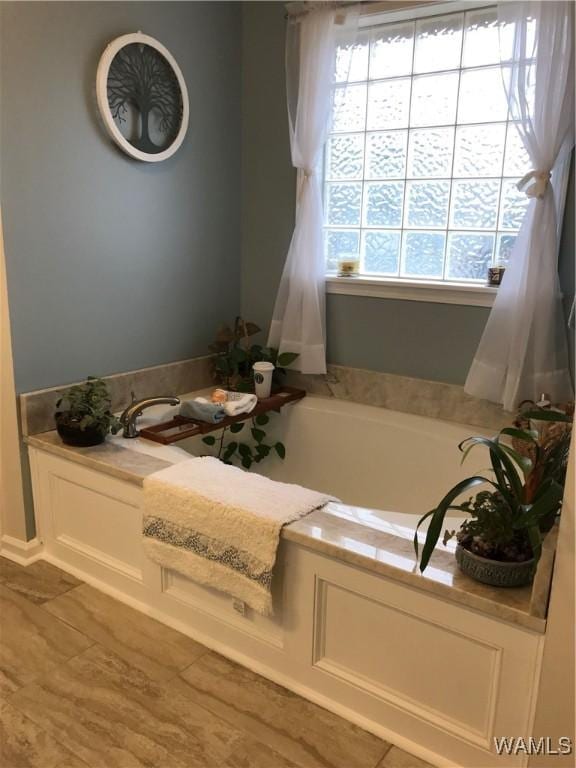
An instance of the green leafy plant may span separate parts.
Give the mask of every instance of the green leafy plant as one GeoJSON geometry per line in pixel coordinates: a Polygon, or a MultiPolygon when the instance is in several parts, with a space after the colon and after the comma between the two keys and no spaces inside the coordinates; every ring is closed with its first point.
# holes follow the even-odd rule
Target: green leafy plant
{"type": "MultiPolygon", "coordinates": [[[[538,561],[541,555],[543,522],[556,515],[560,509],[565,480],[571,429],[566,428],[552,440],[542,441],[538,432],[508,426],[493,438],[478,436],[468,438],[459,445],[463,462],[475,446],[482,446],[488,449],[491,466],[490,476],[474,475],[459,482],[444,497],[437,506],[419,519],[414,538],[414,547],[417,559],[419,555],[418,530],[426,520],[430,520],[420,559],[420,572],[425,570],[440,536],[448,510],[460,510],[472,519],[464,521],[457,535],[460,544],[476,554],[492,559],[515,562],[533,558],[538,561]],[[489,485],[491,490],[483,490],[474,497],[457,504],[458,499],[471,489],[481,485],[489,485]],[[506,440],[512,439],[527,445],[529,455],[525,455],[509,445],[506,440]]],[[[571,418],[559,412],[538,410],[524,414],[527,419],[571,423],[571,418]]],[[[447,531],[444,536],[444,544],[456,533],[447,531]]]]}
{"type": "Polygon", "coordinates": [[[111,399],[106,383],[101,379],[90,376],[84,383],[72,386],[56,403],[57,410],[56,415],[57,422],[63,425],[76,428],[82,431],[90,429],[97,429],[106,435],[110,430],[114,435],[120,428],[120,423],[111,411],[111,399]]]}
{"type": "Polygon", "coordinates": [[[529,539],[524,529],[516,530],[514,526],[514,516],[511,508],[500,492],[480,491],[476,496],[461,504],[459,508],[470,517],[462,523],[459,531],[445,531],[444,544],[455,535],[459,543],[474,554],[497,561],[522,562],[532,558],[532,551],[529,539]]]}
{"type": "Polygon", "coordinates": [[[225,325],[220,328],[214,343],[209,347],[215,354],[214,364],[215,380],[227,389],[245,392],[253,391],[252,368],[254,363],[263,361],[270,362],[275,366],[273,378],[273,385],[280,386],[286,368],[298,358],[298,353],[286,353],[278,354],[278,350],[257,344],[251,344],[249,339],[261,330],[256,324],[244,320],[240,317],[236,317],[233,327],[225,325]]]}
{"type": "MultiPolygon", "coordinates": [[[[293,363],[299,356],[295,353],[280,353],[274,348],[250,343],[250,338],[262,330],[254,323],[236,317],[233,327],[227,325],[220,327],[215,341],[210,348],[215,354],[214,365],[215,381],[230,391],[253,392],[253,381],[252,368],[254,363],[263,361],[270,362],[275,366],[273,377],[273,386],[279,387],[286,372],[285,368],[293,363]]],[[[286,453],[285,445],[279,441],[272,443],[268,442],[266,428],[270,420],[269,414],[260,414],[250,420],[250,442],[245,442],[236,437],[249,425],[247,421],[237,422],[223,429],[219,436],[207,435],[202,438],[205,445],[214,448],[216,457],[228,464],[238,463],[248,470],[274,453],[284,460],[286,453]]]]}
{"type": "Polygon", "coordinates": [[[219,436],[207,435],[202,438],[205,444],[215,448],[217,457],[225,463],[230,464],[237,462],[247,469],[251,468],[254,463],[258,464],[273,453],[277,454],[281,459],[285,459],[286,451],[284,444],[278,440],[272,444],[266,442],[266,432],[263,428],[269,423],[269,416],[265,414],[260,414],[251,420],[250,432],[253,442],[249,443],[240,441],[236,436],[247,426],[248,422],[237,422],[223,429],[219,436]]]}

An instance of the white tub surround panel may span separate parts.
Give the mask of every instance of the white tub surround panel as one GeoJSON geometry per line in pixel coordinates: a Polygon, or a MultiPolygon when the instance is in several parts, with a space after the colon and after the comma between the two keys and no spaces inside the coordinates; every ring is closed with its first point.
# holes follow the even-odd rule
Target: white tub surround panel
{"type": "Polygon", "coordinates": [[[533,716],[544,636],[449,603],[298,546],[292,564],[297,582],[294,588],[300,597],[298,635],[300,653],[305,651],[311,661],[308,684],[330,700],[341,701],[383,727],[393,743],[398,733],[444,757],[438,764],[495,768],[508,762],[494,756],[492,737],[509,731],[529,734],[533,716]]]}
{"type": "Polygon", "coordinates": [[[146,563],[140,540],[142,523],[142,489],[135,484],[126,482],[109,475],[102,483],[102,474],[79,463],[72,463],[42,451],[30,450],[30,457],[37,528],[44,547],[43,556],[65,564],[63,568],[75,573],[89,573],[93,579],[101,581],[132,599],[147,601],[143,580],[146,563]]]}

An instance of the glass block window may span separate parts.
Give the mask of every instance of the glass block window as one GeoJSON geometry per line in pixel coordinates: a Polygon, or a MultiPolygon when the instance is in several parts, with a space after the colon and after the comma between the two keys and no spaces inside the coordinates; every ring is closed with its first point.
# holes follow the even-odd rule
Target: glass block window
{"type": "MultiPolygon", "coordinates": [[[[531,167],[518,133],[509,115],[501,77],[507,73],[499,65],[499,31],[495,6],[386,24],[363,30],[353,45],[343,42],[338,50],[331,130],[326,146],[324,172],[325,244],[328,274],[337,272],[339,255],[358,254],[363,275],[454,282],[485,282],[490,264],[508,259],[529,201],[515,184],[531,167]]],[[[511,40],[510,29],[500,29],[503,41],[511,40]]]]}

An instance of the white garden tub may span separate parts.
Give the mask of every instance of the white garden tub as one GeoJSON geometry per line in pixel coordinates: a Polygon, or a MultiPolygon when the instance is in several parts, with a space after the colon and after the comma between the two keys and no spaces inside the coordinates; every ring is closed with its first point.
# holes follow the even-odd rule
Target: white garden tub
{"type": "MultiPolygon", "coordinates": [[[[284,442],[287,456],[283,461],[274,453],[251,469],[276,480],[297,484],[331,494],[347,504],[385,511],[385,517],[392,522],[412,526],[416,518],[433,507],[454,484],[483,466],[481,453],[472,455],[463,467],[458,444],[470,435],[486,433],[482,429],[335,399],[308,396],[301,401],[285,406],[280,414],[270,413],[270,423],[265,427],[267,443],[284,442]]],[[[167,446],[162,446],[141,438],[128,441],[118,437],[113,440],[126,447],[175,462],[197,455],[214,454],[214,449],[205,445],[199,436],[167,446]]],[[[147,411],[140,424],[150,424],[170,418],[176,410],[158,406],[147,411]]],[[[227,434],[225,442],[231,440],[251,442],[248,423],[238,435],[227,434]]]]}

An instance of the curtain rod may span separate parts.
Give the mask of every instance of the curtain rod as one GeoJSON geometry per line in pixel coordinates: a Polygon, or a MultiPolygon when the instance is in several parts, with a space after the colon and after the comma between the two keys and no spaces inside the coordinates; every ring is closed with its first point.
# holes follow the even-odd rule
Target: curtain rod
{"type": "Polygon", "coordinates": [[[316,2],[303,0],[299,2],[290,2],[285,5],[286,10],[285,17],[287,19],[297,20],[309,13],[324,7],[339,9],[343,9],[355,7],[374,13],[386,11],[398,10],[406,8],[430,5],[441,0],[337,0],[321,0],[316,2]]]}
{"type": "Polygon", "coordinates": [[[366,1],[355,2],[350,0],[327,0],[324,2],[321,0],[317,2],[304,0],[302,1],[289,2],[285,4],[286,11],[285,16],[286,19],[295,19],[303,16],[313,11],[324,7],[329,8],[342,8],[351,7],[357,5],[366,5],[366,1]]]}

